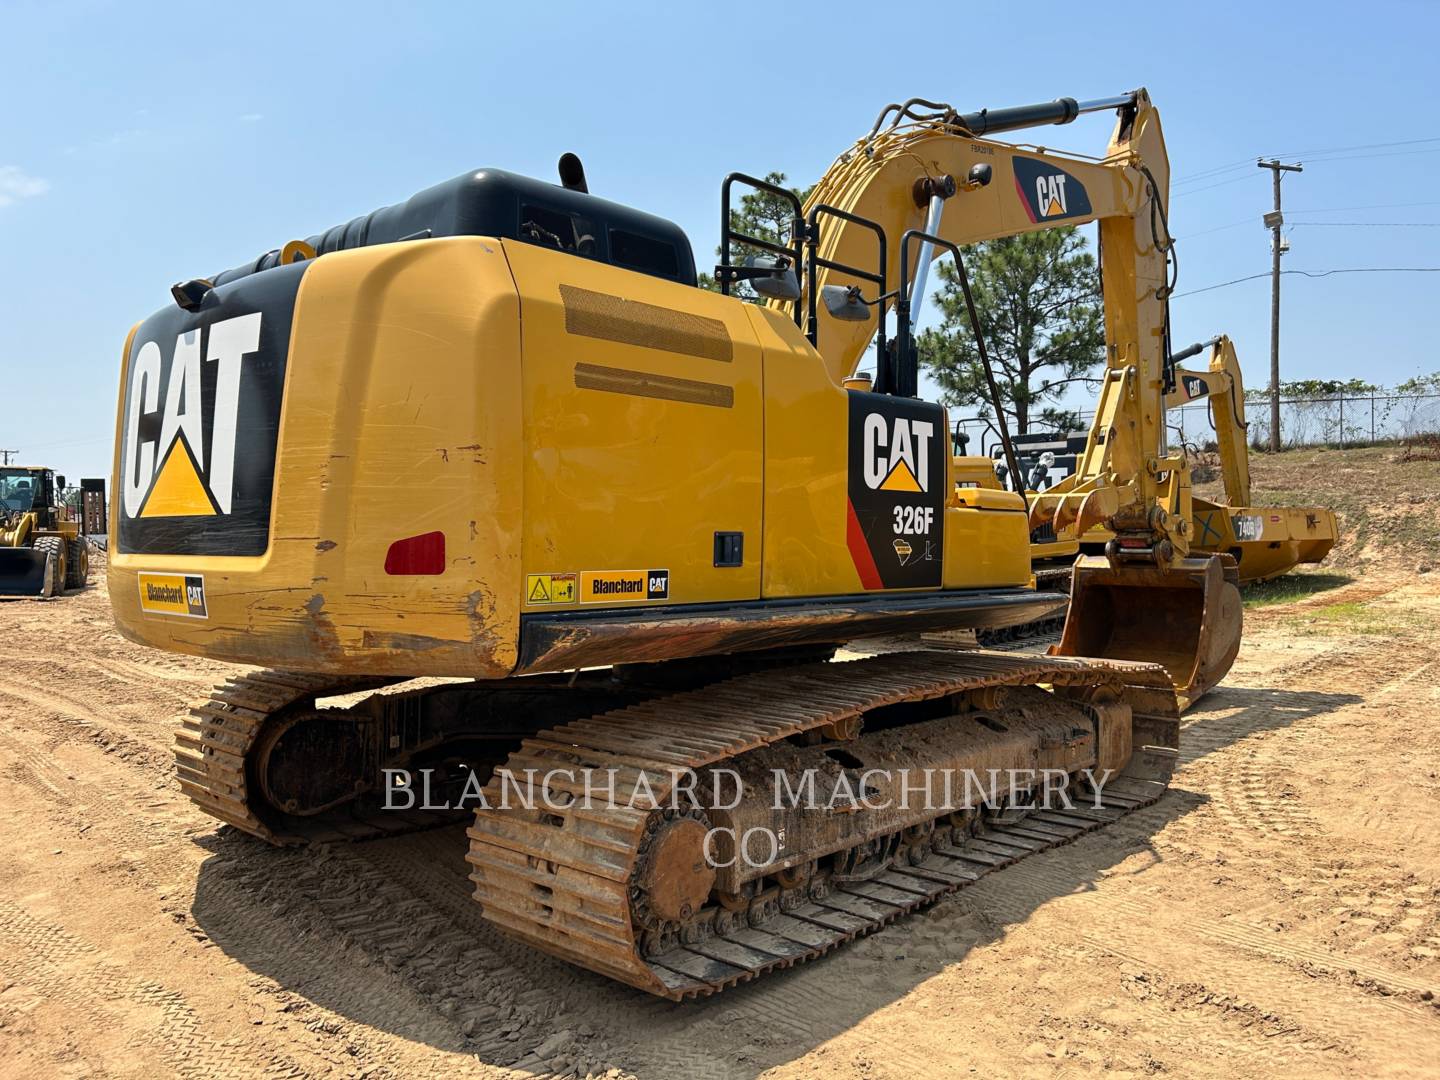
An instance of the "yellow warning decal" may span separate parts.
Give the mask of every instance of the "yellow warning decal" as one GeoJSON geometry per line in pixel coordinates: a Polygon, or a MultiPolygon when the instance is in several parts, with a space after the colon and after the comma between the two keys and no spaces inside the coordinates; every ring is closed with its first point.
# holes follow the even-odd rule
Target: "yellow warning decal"
{"type": "Polygon", "coordinates": [[[527,576],[526,585],[526,602],[530,604],[565,604],[574,603],[576,599],[576,575],[572,573],[562,574],[536,574],[527,576]]]}
{"type": "Polygon", "coordinates": [[[615,571],[584,571],[580,576],[580,599],[582,603],[610,603],[632,601],[662,600],[668,598],[669,584],[669,570],[657,570],[615,571]]]}
{"type": "Polygon", "coordinates": [[[183,435],[173,441],[139,516],[143,518],[189,516],[213,516],[217,513],[214,504],[199,476],[195,459],[183,435]]]}
{"type": "Polygon", "coordinates": [[[141,609],[147,613],[204,619],[208,617],[203,575],[142,573],[138,574],[141,609]]]}

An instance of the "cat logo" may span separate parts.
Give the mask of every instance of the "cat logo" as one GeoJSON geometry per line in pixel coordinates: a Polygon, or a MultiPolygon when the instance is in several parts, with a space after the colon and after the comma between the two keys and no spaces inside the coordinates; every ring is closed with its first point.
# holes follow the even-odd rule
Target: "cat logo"
{"type": "Polygon", "coordinates": [[[1190,400],[1206,396],[1208,392],[1208,387],[1205,381],[1197,375],[1184,375],[1181,381],[1187,396],[1190,400]]]}
{"type": "Polygon", "coordinates": [[[204,619],[208,617],[203,575],[192,575],[141,573],[137,577],[140,593],[140,602],[142,610],[148,613],[204,619]]]}
{"type": "Polygon", "coordinates": [[[117,551],[127,554],[258,556],[267,552],[290,339],[301,282],[314,259],[256,272],[216,286],[194,310],[175,302],[150,315],[132,332],[122,377],[115,468],[117,551]]]}
{"type": "Polygon", "coordinates": [[[1063,172],[1047,175],[1038,176],[1035,181],[1036,195],[1034,206],[1043,207],[1040,217],[1054,217],[1063,216],[1066,212],[1065,183],[1068,178],[1063,172]]]}
{"type": "Polygon", "coordinates": [[[1085,216],[1091,214],[1091,205],[1085,188],[1078,179],[1052,165],[1034,159],[1016,156],[1013,160],[1016,188],[1030,221],[1036,223],[1071,217],[1085,216]]]}
{"type": "Polygon", "coordinates": [[[179,333],[174,339],[166,385],[160,386],[166,343],[151,340],[139,345],[130,368],[121,467],[122,502],[125,516],[132,518],[199,517],[230,514],[232,505],[236,431],[244,359],[259,350],[262,314],[255,312],[179,333]],[[202,365],[212,366],[214,392],[207,413],[202,407],[202,365]],[[142,426],[152,426],[155,414],[161,415],[158,439],[142,438],[142,426]]]}
{"type": "Polygon", "coordinates": [[[934,437],[935,425],[931,421],[870,413],[863,422],[864,483],[872,491],[924,493],[930,491],[930,465],[929,442],[934,437]]]}

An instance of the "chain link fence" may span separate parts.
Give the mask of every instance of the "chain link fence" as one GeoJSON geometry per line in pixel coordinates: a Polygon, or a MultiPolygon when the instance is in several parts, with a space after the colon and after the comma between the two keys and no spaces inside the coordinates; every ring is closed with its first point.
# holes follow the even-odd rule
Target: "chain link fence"
{"type": "MultiPolygon", "coordinates": [[[[1285,449],[1316,446],[1349,447],[1405,440],[1419,435],[1440,433],[1440,394],[1404,394],[1377,390],[1373,393],[1321,395],[1280,399],[1281,446],[1285,449]]],[[[1173,439],[1203,447],[1214,438],[1208,406],[1198,404],[1169,411],[1168,419],[1173,439]]],[[[1255,448],[1269,448],[1271,413],[1268,393],[1247,393],[1245,402],[1248,442],[1255,448]]]]}
{"type": "MultiPolygon", "coordinates": [[[[1425,435],[1440,435],[1440,392],[1402,392],[1378,390],[1372,393],[1327,394],[1285,397],[1281,401],[1281,446],[1286,449],[1322,446],[1344,448],[1402,441],[1425,435]]],[[[1213,448],[1215,437],[1209,405],[1203,402],[1170,410],[1167,415],[1171,445],[1188,445],[1203,450],[1213,448]]],[[[1256,449],[1268,449],[1270,432],[1270,401],[1268,393],[1252,391],[1246,394],[1247,442],[1256,449]]],[[[956,428],[968,436],[968,453],[997,454],[1000,440],[992,421],[984,416],[966,416],[958,418],[956,428]]],[[[1079,411],[1079,431],[1089,430],[1094,411],[1079,411]]],[[[1031,431],[1037,434],[1050,429],[1035,425],[1031,431]]]]}

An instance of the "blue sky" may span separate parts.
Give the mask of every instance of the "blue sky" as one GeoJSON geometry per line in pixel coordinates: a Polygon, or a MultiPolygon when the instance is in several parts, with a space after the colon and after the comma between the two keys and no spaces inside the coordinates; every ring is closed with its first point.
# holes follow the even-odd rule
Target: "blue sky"
{"type": "MultiPolygon", "coordinates": [[[[969,110],[1148,87],[1165,121],[1173,165],[1172,226],[1180,241],[1181,276],[1173,309],[1177,345],[1228,330],[1255,386],[1268,376],[1269,280],[1187,295],[1190,291],[1268,270],[1269,177],[1252,159],[1274,153],[1307,162],[1305,173],[1285,179],[1291,269],[1440,266],[1440,122],[1435,111],[1440,7],[1421,3],[1302,3],[1118,6],[971,3],[939,15],[923,5],[452,4],[292,3],[282,4],[0,3],[0,372],[0,446],[76,477],[108,473],[121,345],[129,326],[167,302],[171,282],[230,266],[474,167],[493,165],[549,179],[563,150],[583,156],[593,192],[678,220],[706,264],[716,243],[719,183],[726,171],[784,169],[797,183],[810,181],[892,101],[919,95],[969,110]]],[[[1440,273],[1285,277],[1282,360],[1287,377],[1363,377],[1386,384],[1436,369],[1440,273]]],[[[1061,148],[1099,152],[1109,132],[1109,114],[1033,136],[1061,148]]]]}

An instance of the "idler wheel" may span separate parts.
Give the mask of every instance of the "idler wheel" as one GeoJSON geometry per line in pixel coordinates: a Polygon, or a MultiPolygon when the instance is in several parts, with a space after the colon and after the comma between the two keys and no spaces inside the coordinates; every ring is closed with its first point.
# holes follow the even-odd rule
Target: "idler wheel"
{"type": "Polygon", "coordinates": [[[692,811],[674,817],[664,816],[649,835],[642,850],[636,882],[641,891],[639,903],[642,924],[655,921],[682,922],[689,919],[702,908],[712,889],[717,874],[705,857],[705,839],[709,829],[708,823],[698,812],[692,811]]]}

